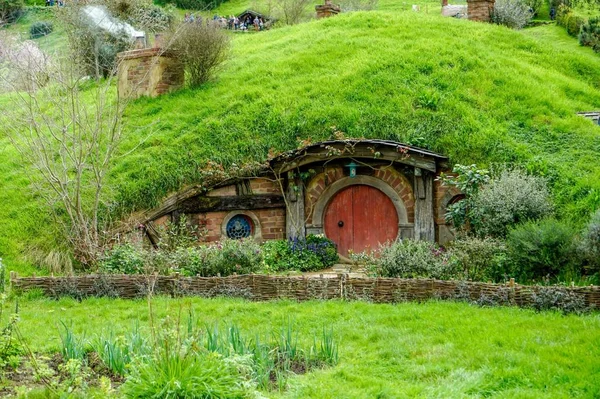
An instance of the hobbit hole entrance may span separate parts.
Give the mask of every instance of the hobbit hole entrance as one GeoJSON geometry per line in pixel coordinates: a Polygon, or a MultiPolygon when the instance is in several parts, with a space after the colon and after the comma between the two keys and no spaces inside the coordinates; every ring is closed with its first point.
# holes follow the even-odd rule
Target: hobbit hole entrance
{"type": "Polygon", "coordinates": [[[347,257],[350,251],[355,253],[377,249],[379,245],[389,241],[393,241],[397,238],[399,222],[396,209],[390,198],[380,190],[371,186],[358,184],[346,187],[335,194],[326,209],[324,221],[325,235],[337,244],[340,255],[347,257]]]}

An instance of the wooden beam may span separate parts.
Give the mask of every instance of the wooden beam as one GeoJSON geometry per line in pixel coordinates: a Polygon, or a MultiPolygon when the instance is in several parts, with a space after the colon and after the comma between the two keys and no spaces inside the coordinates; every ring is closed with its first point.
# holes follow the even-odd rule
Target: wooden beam
{"type": "Polygon", "coordinates": [[[352,158],[372,161],[379,160],[404,164],[430,171],[436,173],[436,161],[433,157],[429,157],[417,154],[405,154],[389,149],[383,149],[377,152],[377,157],[369,148],[356,148],[351,152],[346,152],[339,155],[332,155],[328,149],[324,148],[319,148],[288,160],[284,160],[273,165],[273,170],[280,175],[296,168],[315,163],[321,163],[338,159],[348,159],[352,158]]]}
{"type": "Polygon", "coordinates": [[[285,202],[282,195],[249,195],[245,196],[230,196],[216,197],[200,196],[187,199],[183,201],[177,206],[177,210],[183,213],[201,213],[219,211],[248,210],[272,208],[285,208],[285,202]]]}

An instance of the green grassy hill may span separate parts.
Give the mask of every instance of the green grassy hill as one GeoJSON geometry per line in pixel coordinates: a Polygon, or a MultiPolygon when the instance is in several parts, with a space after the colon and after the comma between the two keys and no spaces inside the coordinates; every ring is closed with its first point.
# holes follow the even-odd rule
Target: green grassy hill
{"type": "MultiPolygon", "coordinates": [[[[152,207],[169,192],[197,179],[205,161],[211,159],[229,166],[251,160],[265,160],[270,147],[280,151],[297,147],[298,139],[320,140],[330,137],[333,125],[351,137],[391,139],[426,147],[449,156],[452,162],[486,165],[505,163],[521,165],[535,173],[550,178],[559,216],[581,224],[600,203],[600,128],[575,114],[580,111],[600,108],[600,57],[567,36],[559,27],[547,26],[515,31],[492,25],[441,17],[434,13],[379,11],[352,13],[257,34],[233,35],[231,58],[214,81],[197,90],[185,90],[159,98],[137,100],[126,113],[130,131],[124,150],[130,149],[150,133],[151,137],[134,153],[118,160],[111,176],[115,205],[127,210],[152,207]]],[[[8,268],[25,267],[21,254],[30,242],[47,240],[47,219],[27,192],[27,177],[19,168],[14,151],[0,137],[0,256],[9,259],[8,268]]]]}

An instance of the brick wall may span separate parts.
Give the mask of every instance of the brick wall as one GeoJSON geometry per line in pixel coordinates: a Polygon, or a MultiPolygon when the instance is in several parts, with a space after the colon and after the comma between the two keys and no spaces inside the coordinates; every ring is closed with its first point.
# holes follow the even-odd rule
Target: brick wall
{"type": "MultiPolygon", "coordinates": [[[[285,209],[261,209],[257,210],[239,212],[250,216],[254,220],[255,229],[258,233],[256,238],[264,240],[285,239],[285,209]],[[258,222],[258,226],[256,226],[256,219],[258,222]]],[[[206,234],[203,241],[210,242],[217,241],[223,238],[222,230],[226,217],[232,212],[208,212],[206,213],[196,214],[191,216],[192,221],[198,224],[201,229],[205,230],[206,234]]]]}
{"type": "Polygon", "coordinates": [[[155,97],[182,87],[184,83],[184,71],[183,66],[173,55],[158,48],[149,48],[129,51],[118,54],[119,63],[118,74],[118,92],[120,97],[126,97],[137,98],[143,96],[155,97]]]}
{"type": "Polygon", "coordinates": [[[250,182],[252,193],[257,194],[268,194],[281,195],[281,189],[278,183],[265,179],[252,179],[250,182]]]}

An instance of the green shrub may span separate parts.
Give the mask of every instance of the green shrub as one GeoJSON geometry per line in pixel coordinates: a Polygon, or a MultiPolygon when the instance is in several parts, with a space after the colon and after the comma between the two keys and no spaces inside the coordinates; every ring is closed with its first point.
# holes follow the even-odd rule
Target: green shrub
{"type": "Polygon", "coordinates": [[[23,0],[0,0],[0,27],[4,24],[9,24],[14,22],[22,15],[24,8],[24,4],[23,0]]]}
{"type": "Polygon", "coordinates": [[[232,240],[226,239],[214,245],[218,250],[213,272],[213,275],[219,274],[223,276],[234,274],[247,274],[255,272],[259,270],[262,259],[261,249],[258,243],[253,239],[237,240],[232,240]]]}
{"type": "Polygon", "coordinates": [[[585,23],[581,27],[579,34],[579,43],[584,46],[588,46],[593,48],[595,52],[600,52],[600,17],[594,17],[596,18],[591,18],[585,23]]]}
{"type": "Polygon", "coordinates": [[[269,271],[278,272],[292,270],[296,270],[305,272],[319,270],[333,266],[339,259],[335,243],[328,239],[322,236],[309,235],[305,240],[282,240],[266,242],[263,246],[264,261],[269,271]]]}
{"type": "Polygon", "coordinates": [[[220,242],[191,248],[181,248],[167,255],[167,261],[170,266],[188,276],[201,276],[206,277],[219,275],[224,276],[235,274],[247,274],[256,272],[259,270],[262,259],[261,247],[253,239],[241,240],[231,240],[227,239],[220,242]]]}
{"type": "Polygon", "coordinates": [[[143,251],[130,244],[118,244],[106,252],[100,262],[100,270],[109,273],[138,274],[144,272],[144,256],[143,251]]]}
{"type": "Polygon", "coordinates": [[[556,20],[558,25],[562,26],[566,29],[568,34],[575,37],[578,37],[581,30],[581,28],[585,21],[583,18],[578,16],[574,14],[569,6],[565,5],[558,6],[558,8],[556,20]]]}
{"type": "Polygon", "coordinates": [[[520,29],[526,26],[533,16],[529,6],[524,2],[520,0],[499,0],[495,3],[491,18],[493,22],[499,25],[503,25],[513,29],[520,29]]]}
{"type": "Polygon", "coordinates": [[[188,85],[192,87],[197,87],[207,82],[223,64],[229,53],[229,37],[223,30],[218,23],[211,21],[207,21],[207,23],[184,23],[173,37],[171,41],[172,50],[176,52],[178,57],[184,66],[188,80],[188,85]]]}
{"type": "Polygon", "coordinates": [[[47,21],[36,21],[38,22],[33,23],[30,28],[30,39],[34,39],[45,36],[49,34],[53,31],[53,25],[51,22],[47,21]]]}
{"type": "Polygon", "coordinates": [[[544,178],[528,175],[519,169],[506,170],[486,184],[474,195],[472,206],[472,227],[475,233],[480,236],[504,237],[510,227],[525,221],[541,219],[550,215],[552,211],[552,206],[549,200],[550,194],[544,178]]]}
{"type": "Polygon", "coordinates": [[[244,380],[240,378],[238,370],[220,356],[214,353],[210,353],[175,344],[165,339],[159,347],[150,361],[139,360],[132,363],[131,372],[121,389],[126,398],[200,398],[252,398],[250,391],[244,386],[244,380]]]}
{"type": "Polygon", "coordinates": [[[553,279],[560,278],[564,279],[572,278],[577,264],[577,254],[575,250],[573,229],[568,225],[554,219],[545,219],[538,222],[528,222],[516,227],[509,232],[507,239],[507,244],[510,261],[512,265],[512,272],[519,281],[528,282],[532,280],[553,279]]]}
{"type": "Polygon", "coordinates": [[[580,245],[580,250],[584,257],[584,258],[592,272],[600,272],[600,209],[592,217],[588,225],[583,233],[583,236],[580,245]]]}
{"type": "Polygon", "coordinates": [[[583,296],[577,293],[562,287],[550,286],[548,287],[542,287],[532,294],[533,307],[538,311],[549,310],[556,310],[561,311],[565,314],[572,313],[584,313],[587,309],[583,296]]]}
{"type": "Polygon", "coordinates": [[[409,240],[402,240],[381,248],[379,254],[379,258],[374,260],[375,273],[380,276],[385,277],[418,278],[425,278],[446,279],[460,277],[460,272],[456,263],[451,261],[450,254],[440,247],[433,243],[427,241],[409,240]]]}
{"type": "Polygon", "coordinates": [[[550,195],[545,179],[529,175],[519,169],[505,170],[492,179],[487,170],[477,169],[475,165],[466,166],[456,165],[453,170],[458,176],[449,176],[442,174],[440,180],[446,185],[456,186],[465,196],[465,198],[447,207],[446,220],[452,223],[456,228],[465,230],[480,236],[505,237],[508,228],[521,222],[547,217],[552,211],[552,206],[549,200],[550,195]]]}
{"type": "Polygon", "coordinates": [[[456,175],[447,175],[443,172],[438,179],[445,185],[452,186],[457,188],[464,194],[465,198],[455,203],[448,205],[445,217],[447,221],[451,223],[458,229],[469,229],[473,222],[473,210],[474,206],[473,202],[476,195],[483,185],[489,182],[490,178],[488,169],[478,169],[476,164],[468,165],[455,164],[452,171],[456,175]]]}
{"type": "Polygon", "coordinates": [[[539,11],[545,3],[544,0],[524,0],[524,4],[532,10],[534,16],[538,14],[539,11]]]}
{"type": "Polygon", "coordinates": [[[504,281],[507,275],[507,255],[506,248],[503,242],[499,240],[490,238],[480,238],[469,236],[461,236],[450,243],[448,250],[451,253],[452,261],[457,263],[457,267],[461,272],[463,278],[475,281],[504,281]]]}

